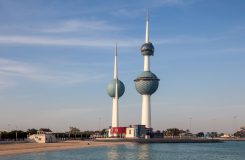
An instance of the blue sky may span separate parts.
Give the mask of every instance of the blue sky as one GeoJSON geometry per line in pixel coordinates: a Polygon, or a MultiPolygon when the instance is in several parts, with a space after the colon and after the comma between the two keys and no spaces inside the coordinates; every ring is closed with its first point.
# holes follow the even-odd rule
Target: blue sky
{"type": "Polygon", "coordinates": [[[149,8],[150,14],[150,41],[155,45],[155,54],[151,59],[151,70],[161,79],[159,89],[152,97],[152,127],[162,130],[171,127],[186,129],[190,128],[190,117],[191,119],[191,130],[195,132],[206,131],[233,132],[235,128],[245,124],[245,46],[244,42],[245,36],[245,14],[244,10],[245,4],[244,0],[216,0],[187,0],[111,1],[89,1],[75,0],[71,1],[59,0],[22,0],[0,0],[0,130],[48,127],[56,131],[65,131],[70,126],[76,126],[82,130],[104,128],[111,124],[111,117],[112,101],[106,93],[106,85],[113,77],[113,53],[116,40],[118,47],[119,79],[123,81],[126,87],[125,93],[120,100],[120,124],[124,126],[140,123],[141,105],[141,96],[136,92],[133,81],[143,69],[143,59],[139,50],[145,39],[145,21],[146,9],[149,8]]]}

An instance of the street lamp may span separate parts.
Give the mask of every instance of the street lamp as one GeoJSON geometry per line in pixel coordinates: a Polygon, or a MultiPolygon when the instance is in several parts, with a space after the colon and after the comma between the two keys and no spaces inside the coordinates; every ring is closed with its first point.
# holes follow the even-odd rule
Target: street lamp
{"type": "Polygon", "coordinates": [[[17,133],[18,126],[16,124],[16,136],[15,134],[16,138],[15,136],[16,140],[17,142],[18,136],[18,131],[17,133]]]}
{"type": "Polygon", "coordinates": [[[192,117],[190,117],[189,120],[189,131],[191,134],[191,127],[192,123],[191,125],[192,117]]]}
{"type": "Polygon", "coordinates": [[[216,118],[214,118],[212,119],[213,123],[213,130],[212,128],[213,131],[211,132],[216,132],[216,118]]]}
{"type": "Polygon", "coordinates": [[[233,120],[234,126],[233,125],[234,133],[237,131],[237,116],[233,116],[233,120]]]}
{"type": "Polygon", "coordinates": [[[99,132],[101,129],[101,117],[99,117],[99,132]]]}

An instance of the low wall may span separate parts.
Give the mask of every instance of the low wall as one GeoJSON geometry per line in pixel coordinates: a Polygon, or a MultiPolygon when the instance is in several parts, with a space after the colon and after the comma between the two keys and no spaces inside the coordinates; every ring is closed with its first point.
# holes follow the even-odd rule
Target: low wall
{"type": "Polygon", "coordinates": [[[0,141],[0,144],[11,144],[24,143],[29,143],[26,141],[0,141]]]}
{"type": "Polygon", "coordinates": [[[177,139],[173,138],[171,139],[159,138],[143,139],[139,138],[135,139],[125,138],[98,138],[100,139],[96,139],[93,141],[108,142],[127,142],[144,143],[214,143],[223,142],[222,140],[216,139],[201,139],[197,138],[185,139],[177,139]]]}

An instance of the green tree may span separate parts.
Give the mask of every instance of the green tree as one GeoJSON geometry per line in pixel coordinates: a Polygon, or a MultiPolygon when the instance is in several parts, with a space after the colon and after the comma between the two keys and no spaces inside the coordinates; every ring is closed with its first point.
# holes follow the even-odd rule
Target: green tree
{"type": "Polygon", "coordinates": [[[80,132],[80,130],[78,128],[74,127],[70,126],[72,127],[69,127],[70,131],[69,129],[69,138],[72,134],[73,135],[75,139],[76,137],[80,132]]]}
{"type": "Polygon", "coordinates": [[[204,132],[200,132],[195,135],[198,137],[204,137],[204,132]]]}
{"type": "Polygon", "coordinates": [[[37,132],[38,130],[33,128],[31,129],[27,129],[27,135],[30,135],[37,134],[37,132]]]}
{"type": "Polygon", "coordinates": [[[242,131],[238,131],[234,133],[234,136],[237,137],[241,138],[245,138],[245,130],[240,130],[242,131]]]}
{"type": "Polygon", "coordinates": [[[218,133],[216,132],[207,132],[207,137],[215,138],[218,137],[218,133]]]}
{"type": "Polygon", "coordinates": [[[180,134],[180,130],[177,128],[169,128],[171,129],[167,129],[164,134],[166,135],[164,136],[179,136],[180,134]]]}

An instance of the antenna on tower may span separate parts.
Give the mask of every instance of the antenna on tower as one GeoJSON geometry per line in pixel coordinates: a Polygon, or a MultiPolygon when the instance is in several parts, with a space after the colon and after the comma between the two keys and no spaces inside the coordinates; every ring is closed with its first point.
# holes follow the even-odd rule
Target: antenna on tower
{"type": "Polygon", "coordinates": [[[115,54],[114,57],[115,57],[114,62],[114,79],[118,79],[118,72],[117,59],[117,43],[116,41],[114,53],[115,54]]]}
{"type": "Polygon", "coordinates": [[[116,82],[115,87],[115,98],[118,99],[118,73],[117,58],[117,43],[116,41],[115,50],[115,64],[114,68],[115,66],[114,71],[114,79],[116,80],[115,84],[116,82]]]}
{"type": "Polygon", "coordinates": [[[146,37],[145,42],[148,43],[149,43],[149,9],[147,9],[146,22],[146,37]]]}

